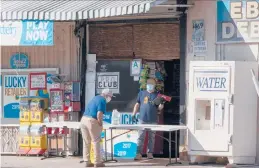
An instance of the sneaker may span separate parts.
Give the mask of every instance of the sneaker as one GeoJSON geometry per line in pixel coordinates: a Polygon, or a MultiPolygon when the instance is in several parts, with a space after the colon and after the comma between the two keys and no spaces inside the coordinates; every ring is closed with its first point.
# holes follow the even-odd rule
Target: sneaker
{"type": "Polygon", "coordinates": [[[86,167],[94,167],[94,164],[92,163],[86,162],[86,167]]]}
{"type": "Polygon", "coordinates": [[[136,160],[141,160],[142,159],[142,155],[141,154],[137,154],[135,158],[133,159],[136,160]]]}
{"type": "Polygon", "coordinates": [[[147,156],[148,159],[153,159],[154,158],[152,153],[148,153],[147,156]]]}
{"type": "Polygon", "coordinates": [[[105,167],[105,164],[103,163],[97,163],[99,164],[95,164],[94,167],[105,167]]]}

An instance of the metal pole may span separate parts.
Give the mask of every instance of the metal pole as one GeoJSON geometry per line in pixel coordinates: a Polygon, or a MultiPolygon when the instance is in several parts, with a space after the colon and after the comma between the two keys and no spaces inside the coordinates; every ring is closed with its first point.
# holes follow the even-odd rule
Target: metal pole
{"type": "Polygon", "coordinates": [[[114,155],[113,150],[113,141],[112,128],[111,129],[111,159],[113,162],[113,153],[114,155]]]}
{"type": "Polygon", "coordinates": [[[106,128],[105,130],[105,160],[106,162],[108,160],[107,155],[107,137],[106,136],[107,136],[106,132],[106,128]]]}
{"type": "Polygon", "coordinates": [[[178,154],[177,150],[178,152],[177,147],[178,146],[177,139],[177,131],[175,131],[175,163],[177,163],[177,152],[178,154]]]}
{"type": "Polygon", "coordinates": [[[171,136],[171,131],[169,131],[169,164],[168,165],[172,164],[171,163],[171,147],[172,149],[171,144],[172,143],[171,136]]]}

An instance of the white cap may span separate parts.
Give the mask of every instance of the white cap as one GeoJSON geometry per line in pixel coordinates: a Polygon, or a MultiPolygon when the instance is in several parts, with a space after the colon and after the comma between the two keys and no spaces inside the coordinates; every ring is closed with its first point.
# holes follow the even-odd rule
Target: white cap
{"type": "Polygon", "coordinates": [[[109,90],[111,89],[106,88],[108,89],[103,89],[102,92],[102,94],[107,96],[114,97],[112,91],[109,90]]]}

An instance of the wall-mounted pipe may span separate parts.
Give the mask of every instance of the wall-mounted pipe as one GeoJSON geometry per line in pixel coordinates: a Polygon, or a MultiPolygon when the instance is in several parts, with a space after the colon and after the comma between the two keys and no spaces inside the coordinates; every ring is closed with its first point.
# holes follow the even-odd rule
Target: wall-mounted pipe
{"type": "Polygon", "coordinates": [[[182,7],[192,7],[195,5],[193,4],[172,4],[170,5],[158,5],[155,7],[165,7],[169,8],[182,7]]]}

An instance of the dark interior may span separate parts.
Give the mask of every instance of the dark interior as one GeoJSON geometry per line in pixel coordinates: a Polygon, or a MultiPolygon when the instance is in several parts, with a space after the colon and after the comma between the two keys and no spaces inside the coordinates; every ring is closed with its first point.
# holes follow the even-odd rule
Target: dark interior
{"type": "MultiPolygon", "coordinates": [[[[120,90],[120,94],[115,94],[116,97],[109,103],[107,105],[107,111],[110,112],[114,109],[118,109],[118,111],[123,112],[129,112],[133,111],[133,108],[136,101],[137,95],[139,91],[139,81],[134,81],[132,76],[130,76],[130,60],[98,60],[96,69],[97,73],[102,71],[102,65],[105,65],[106,69],[106,72],[120,72],[120,84],[119,82],[120,90]]],[[[172,96],[172,101],[165,104],[164,112],[163,116],[164,124],[173,125],[179,125],[179,116],[180,84],[179,86],[180,80],[180,60],[174,60],[172,61],[165,61],[165,68],[167,75],[165,79],[165,95],[172,96]]],[[[155,157],[168,157],[169,153],[168,149],[169,149],[168,142],[164,140],[163,145],[164,145],[163,150],[163,154],[158,154],[154,153],[155,157]]],[[[173,142],[171,150],[172,153],[172,157],[175,157],[175,147],[173,142]]],[[[164,132],[164,137],[168,138],[169,134],[164,132]]],[[[174,138],[176,134],[172,133],[172,138],[174,138]]],[[[179,132],[178,134],[178,140],[179,138],[179,132]]]]}

